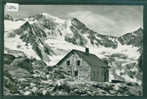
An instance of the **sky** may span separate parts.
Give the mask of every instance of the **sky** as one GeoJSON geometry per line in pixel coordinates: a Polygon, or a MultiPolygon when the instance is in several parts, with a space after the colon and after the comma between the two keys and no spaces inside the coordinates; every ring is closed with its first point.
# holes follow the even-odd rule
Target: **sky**
{"type": "Polygon", "coordinates": [[[15,17],[20,17],[22,18],[34,15],[45,12],[49,14],[63,19],[67,19],[72,17],[76,17],[77,18],[82,22],[86,24],[89,28],[99,33],[107,35],[107,34],[110,35],[118,36],[135,30],[139,28],[139,27],[143,27],[143,6],[140,5],[136,6],[131,5],[127,6],[121,5],[117,6],[119,5],[20,5],[19,7],[19,11],[17,12],[11,12],[5,11],[5,14],[10,14],[15,17]]]}

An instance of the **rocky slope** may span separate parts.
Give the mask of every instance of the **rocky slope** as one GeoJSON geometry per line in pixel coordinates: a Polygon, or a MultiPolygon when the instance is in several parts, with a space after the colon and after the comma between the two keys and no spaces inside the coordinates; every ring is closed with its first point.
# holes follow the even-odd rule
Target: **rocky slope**
{"type": "MultiPolygon", "coordinates": [[[[19,78],[27,81],[31,81],[29,79],[34,80],[37,85],[38,82],[34,79],[40,79],[40,81],[47,79],[47,73],[46,68],[50,67],[52,71],[53,66],[69,52],[73,49],[84,51],[86,47],[90,48],[90,53],[94,54],[102,59],[107,62],[110,67],[110,82],[113,80],[120,80],[118,81],[137,83],[136,85],[133,85],[133,88],[137,87],[141,88],[142,80],[142,75],[143,75],[141,67],[141,57],[143,46],[143,29],[141,28],[137,29],[130,33],[127,33],[119,37],[114,37],[101,34],[103,33],[98,33],[88,28],[86,25],[75,18],[64,20],[50,15],[45,13],[44,13],[33,16],[31,16],[22,20],[17,20],[13,21],[9,20],[5,20],[5,52],[6,56],[5,61],[6,82],[10,83],[12,79],[19,78]],[[20,73],[20,77],[15,77],[16,73],[20,73]],[[28,62],[28,64],[25,63],[28,62]]],[[[6,86],[5,91],[11,94],[10,90],[6,86]]],[[[14,94],[22,94],[18,89],[14,94]]],[[[16,85],[19,81],[17,83],[12,81],[12,85],[16,88],[15,83],[16,85]]],[[[130,92],[126,93],[119,94],[122,95],[130,95],[130,92]]],[[[102,90],[109,95],[114,95],[104,90],[102,90]]],[[[105,95],[101,91],[98,95],[105,95]]],[[[128,88],[127,84],[124,86],[128,88]]],[[[63,73],[63,76],[67,75],[63,73]]],[[[133,93],[134,96],[137,93],[133,93]]],[[[57,94],[56,92],[52,94],[57,94]]],[[[92,87],[90,86],[88,89],[92,87]]],[[[104,86],[105,88],[105,83],[104,86]]],[[[87,90],[86,93],[87,95],[87,90]]]]}
{"type": "Polygon", "coordinates": [[[11,95],[15,96],[19,95],[23,96],[26,95],[41,96],[45,95],[50,96],[96,96],[141,96],[142,94],[142,86],[137,84],[138,83],[130,82],[122,82],[118,81],[106,82],[90,82],[84,81],[86,82],[80,81],[75,81],[67,74],[62,71],[62,69],[56,68],[51,68],[47,70],[46,65],[41,61],[33,59],[21,58],[17,58],[11,55],[6,54],[5,57],[4,82],[4,94],[12,96],[11,95]]]}
{"type": "Polygon", "coordinates": [[[122,45],[126,45],[124,44],[128,45],[131,45],[139,47],[143,47],[142,43],[143,45],[143,30],[144,29],[140,28],[135,31],[131,33],[127,33],[119,37],[118,40],[122,45]]]}

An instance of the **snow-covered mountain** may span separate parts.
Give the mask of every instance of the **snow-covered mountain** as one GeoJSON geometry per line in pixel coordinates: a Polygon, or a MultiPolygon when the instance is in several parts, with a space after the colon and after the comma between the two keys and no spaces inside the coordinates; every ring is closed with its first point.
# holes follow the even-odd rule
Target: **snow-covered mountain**
{"type": "MultiPolygon", "coordinates": [[[[108,65],[111,67],[110,72],[110,80],[115,79],[135,82],[139,82],[141,85],[142,77],[142,73],[140,69],[139,63],[138,61],[142,52],[143,29],[141,28],[135,30],[131,33],[127,33],[119,37],[115,37],[106,35],[101,34],[103,33],[98,33],[90,29],[83,23],[76,18],[73,18],[66,20],[55,17],[46,13],[42,13],[37,15],[28,17],[29,18],[24,18],[24,20],[16,20],[18,21],[5,20],[5,49],[20,51],[21,51],[29,58],[35,58],[44,62],[49,66],[53,66],[61,59],[70,51],[73,49],[77,49],[83,51],[85,50],[85,46],[89,48],[90,52],[96,55],[102,59],[108,62],[108,65]],[[15,28],[8,28],[13,26],[14,27],[13,24],[17,26],[15,28]]],[[[8,53],[7,50],[5,50],[5,53],[8,53]]]]}
{"type": "Polygon", "coordinates": [[[143,30],[144,29],[141,28],[137,29],[138,30],[131,32],[133,33],[127,33],[119,37],[118,39],[122,45],[126,45],[124,44],[129,45],[131,45],[139,47],[142,47],[143,41],[143,30]]]}

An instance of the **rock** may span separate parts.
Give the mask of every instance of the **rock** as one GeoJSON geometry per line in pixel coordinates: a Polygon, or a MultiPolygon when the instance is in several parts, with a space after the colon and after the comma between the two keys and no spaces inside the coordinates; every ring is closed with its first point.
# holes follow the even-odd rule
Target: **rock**
{"type": "Polygon", "coordinates": [[[24,52],[16,50],[12,50],[8,48],[5,48],[4,53],[6,54],[13,55],[15,57],[26,57],[26,54],[25,56],[24,52]]]}
{"type": "Polygon", "coordinates": [[[144,29],[140,28],[135,31],[134,32],[125,34],[118,38],[118,40],[121,44],[125,45],[124,44],[128,45],[132,45],[140,47],[141,45],[142,47],[143,40],[142,42],[143,38],[143,30],[144,29]]]}
{"type": "Polygon", "coordinates": [[[10,54],[4,54],[4,64],[8,64],[12,63],[15,58],[16,57],[10,54]]]}
{"type": "Polygon", "coordinates": [[[27,58],[21,57],[23,58],[17,58],[10,64],[12,68],[14,67],[24,69],[28,71],[28,72],[32,72],[32,68],[33,70],[31,60],[27,58]]]}
{"type": "Polygon", "coordinates": [[[26,91],[26,93],[25,91],[23,95],[29,95],[33,94],[29,91],[26,91]]]}

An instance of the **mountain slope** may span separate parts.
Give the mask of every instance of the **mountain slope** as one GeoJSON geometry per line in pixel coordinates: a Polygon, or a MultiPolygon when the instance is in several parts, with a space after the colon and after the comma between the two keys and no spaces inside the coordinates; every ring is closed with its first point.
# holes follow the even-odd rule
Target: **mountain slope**
{"type": "Polygon", "coordinates": [[[143,29],[140,28],[135,31],[131,33],[127,33],[119,37],[114,37],[106,35],[103,35],[94,31],[90,29],[83,23],[78,20],[79,19],[74,18],[67,20],[63,20],[59,18],[43,13],[44,14],[40,14],[24,19],[26,20],[18,29],[10,30],[12,31],[7,31],[5,35],[5,48],[9,48],[8,49],[21,51],[29,58],[34,58],[42,61],[48,65],[50,66],[54,66],[59,61],[69,52],[73,49],[84,51],[86,46],[90,49],[90,53],[94,54],[101,58],[102,59],[107,61],[109,66],[111,67],[110,72],[111,78],[110,76],[110,81],[114,79],[126,81],[139,82],[139,84],[141,84],[142,78],[141,79],[142,73],[139,69],[140,67],[138,61],[139,58],[142,53],[142,46],[143,33],[143,29]],[[133,77],[131,76],[134,75],[133,77]]]}
{"type": "Polygon", "coordinates": [[[118,38],[118,40],[122,45],[126,44],[127,45],[131,45],[139,47],[140,45],[142,48],[143,40],[143,30],[144,29],[140,28],[135,31],[131,33],[127,33],[118,38]]]}

